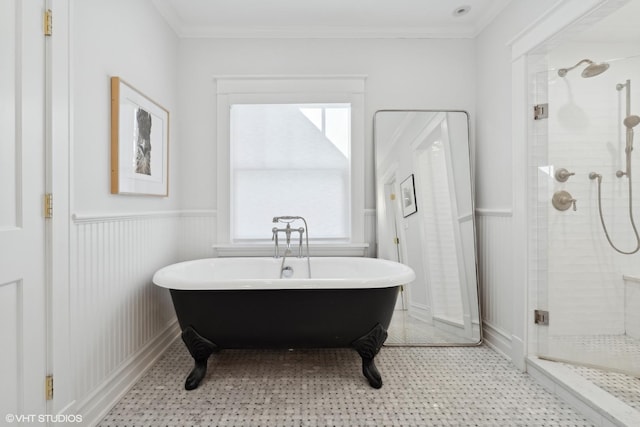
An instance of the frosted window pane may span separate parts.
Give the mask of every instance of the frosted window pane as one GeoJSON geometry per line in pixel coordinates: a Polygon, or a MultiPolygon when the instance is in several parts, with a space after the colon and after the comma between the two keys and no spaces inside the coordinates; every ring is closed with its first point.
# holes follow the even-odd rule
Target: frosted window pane
{"type": "Polygon", "coordinates": [[[282,215],[298,215],[306,218],[311,230],[310,239],[348,239],[350,235],[350,165],[349,156],[350,134],[350,106],[343,104],[279,104],[247,105],[232,105],[231,114],[231,190],[232,238],[237,239],[271,239],[271,217],[282,215]]]}
{"type": "Polygon", "coordinates": [[[235,194],[233,210],[236,214],[236,238],[243,239],[271,238],[272,216],[291,215],[299,215],[305,217],[312,231],[310,238],[348,238],[348,206],[346,178],[343,171],[335,170],[288,170],[272,171],[238,171],[235,176],[233,190],[235,194]]]}
{"type": "Polygon", "coordinates": [[[325,131],[328,139],[333,142],[336,147],[346,156],[349,157],[350,141],[351,130],[350,127],[350,109],[346,108],[333,108],[326,110],[326,127],[325,131]]]}
{"type": "Polygon", "coordinates": [[[323,110],[320,108],[300,108],[300,110],[319,130],[323,130],[323,110]]]}

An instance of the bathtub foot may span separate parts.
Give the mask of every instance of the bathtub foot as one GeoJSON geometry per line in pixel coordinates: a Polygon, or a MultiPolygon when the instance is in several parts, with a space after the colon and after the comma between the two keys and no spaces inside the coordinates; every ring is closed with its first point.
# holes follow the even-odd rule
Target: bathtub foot
{"type": "Polygon", "coordinates": [[[381,348],[388,335],[386,329],[379,324],[377,324],[372,330],[352,343],[353,348],[358,352],[362,359],[362,370],[364,375],[367,379],[371,387],[378,389],[382,387],[382,378],[374,363],[374,359],[381,348]]]}
{"type": "Polygon", "coordinates": [[[190,326],[187,326],[182,333],[182,339],[194,360],[194,367],[188,376],[185,383],[185,390],[191,390],[196,389],[206,374],[207,368],[207,361],[210,355],[219,348],[212,342],[201,336],[190,326]]]}

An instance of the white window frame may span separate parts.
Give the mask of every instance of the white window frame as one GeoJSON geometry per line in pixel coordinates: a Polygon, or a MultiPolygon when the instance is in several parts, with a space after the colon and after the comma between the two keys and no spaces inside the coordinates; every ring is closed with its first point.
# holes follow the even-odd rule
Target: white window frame
{"type": "MultiPolygon", "coordinates": [[[[359,245],[366,249],[364,226],[364,133],[364,93],[366,76],[333,76],[215,76],[216,87],[217,149],[217,196],[217,247],[241,246],[231,238],[230,165],[230,107],[235,104],[294,104],[317,103],[347,103],[351,105],[350,187],[350,224],[351,234],[349,242],[342,245],[333,243],[334,247],[359,245]]],[[[266,242],[272,245],[269,240],[271,230],[265,230],[266,242]]],[[[313,240],[313,225],[309,224],[310,231],[309,238],[313,240]]],[[[277,213],[264,212],[267,217],[272,217],[277,213]]],[[[289,215],[298,215],[292,211],[289,215]]]]}

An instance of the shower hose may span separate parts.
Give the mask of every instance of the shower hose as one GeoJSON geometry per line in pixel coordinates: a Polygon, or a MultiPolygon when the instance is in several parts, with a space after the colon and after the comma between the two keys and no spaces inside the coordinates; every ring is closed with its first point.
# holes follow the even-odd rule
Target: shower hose
{"type": "Polygon", "coordinates": [[[632,191],[632,179],[631,179],[630,170],[627,176],[629,183],[628,187],[629,195],[629,215],[631,223],[636,239],[636,248],[631,251],[622,251],[615,246],[610,237],[603,217],[601,197],[601,188],[602,176],[598,174],[595,174],[598,184],[598,205],[600,220],[608,242],[613,249],[621,254],[630,255],[640,251],[640,238],[634,219],[633,214],[632,191]]]}

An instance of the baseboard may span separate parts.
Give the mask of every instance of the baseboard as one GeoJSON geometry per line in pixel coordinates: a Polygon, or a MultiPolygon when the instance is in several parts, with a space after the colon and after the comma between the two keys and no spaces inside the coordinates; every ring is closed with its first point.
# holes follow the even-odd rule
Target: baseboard
{"type": "Polygon", "coordinates": [[[113,374],[102,382],[90,395],[75,406],[68,409],[68,413],[82,415],[83,425],[96,426],[104,417],[158,359],[162,356],[165,351],[179,335],[180,329],[176,318],[166,326],[167,327],[132,356],[113,374]]]}
{"type": "Polygon", "coordinates": [[[431,309],[430,307],[424,304],[409,301],[409,314],[413,317],[421,321],[426,323],[431,324],[433,320],[431,309]]]}
{"type": "Polygon", "coordinates": [[[525,350],[526,348],[523,340],[519,337],[515,335],[511,335],[511,361],[519,370],[526,371],[526,360],[525,350]]]}
{"type": "Polygon", "coordinates": [[[503,356],[510,361],[512,360],[512,345],[511,338],[509,334],[493,326],[489,323],[483,321],[483,335],[484,343],[503,356]]]}

